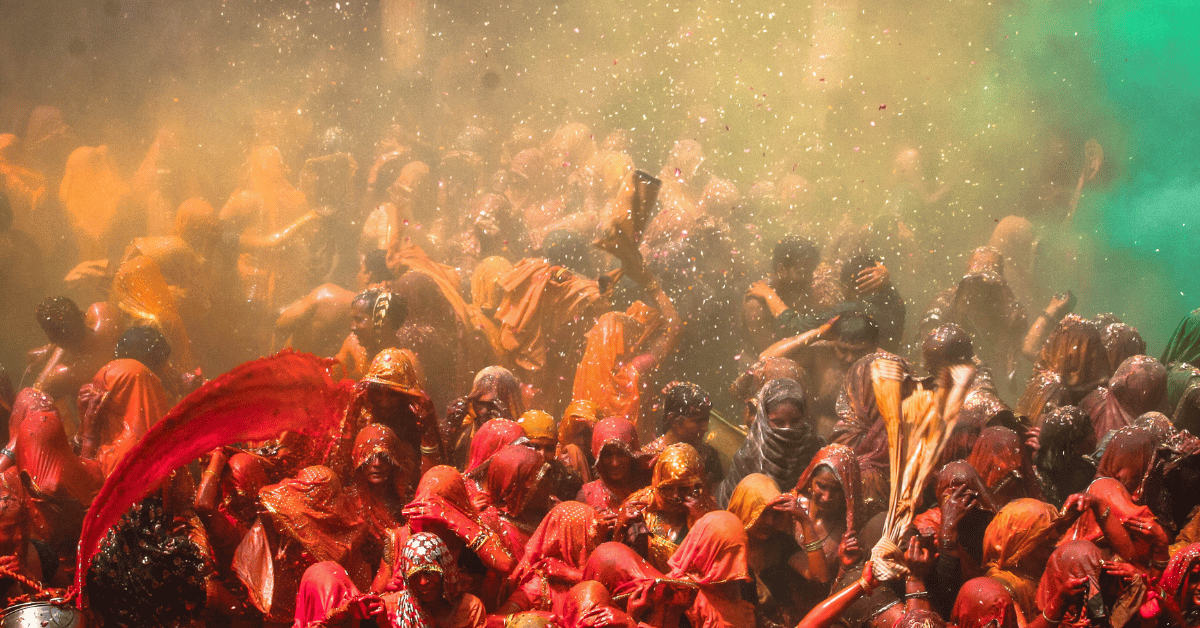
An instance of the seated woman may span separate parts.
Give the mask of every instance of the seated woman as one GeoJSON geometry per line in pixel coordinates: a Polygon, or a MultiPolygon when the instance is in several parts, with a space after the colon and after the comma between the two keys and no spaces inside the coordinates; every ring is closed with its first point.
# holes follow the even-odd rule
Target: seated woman
{"type": "Polygon", "coordinates": [[[1043,418],[1059,406],[1078,405],[1084,397],[1106,381],[1109,375],[1108,357],[1104,349],[1100,328],[1094,321],[1071,314],[1061,320],[1042,345],[1029,382],[1015,409],[1017,414],[1027,416],[1035,426],[1040,425],[1043,418]]]}
{"type": "Polygon", "coordinates": [[[364,553],[368,563],[374,565],[381,559],[388,530],[403,525],[404,519],[401,510],[407,501],[411,475],[417,473],[413,461],[404,459],[404,453],[394,432],[384,425],[373,423],[363,428],[355,438],[352,460],[353,473],[347,484],[347,500],[354,512],[359,513],[366,523],[366,535],[364,539],[364,553]]]}
{"type": "Polygon", "coordinates": [[[514,422],[526,411],[521,382],[506,368],[499,366],[491,366],[482,370],[475,376],[470,393],[465,397],[456,400],[447,408],[444,431],[449,436],[454,464],[460,466],[466,461],[476,432],[492,419],[506,419],[514,422]]]}
{"type": "Polygon", "coordinates": [[[487,507],[489,499],[485,486],[486,472],[486,465],[489,460],[503,449],[526,436],[523,428],[514,421],[499,418],[488,421],[477,431],[470,444],[469,455],[464,473],[466,477],[467,487],[477,508],[482,509],[487,507]]]}
{"type": "Polygon", "coordinates": [[[602,420],[593,428],[591,450],[598,479],[584,485],[576,497],[576,501],[583,502],[601,512],[615,512],[631,493],[644,486],[644,475],[635,458],[638,447],[636,427],[625,419],[614,417],[602,420]]]}
{"type": "Polygon", "coordinates": [[[1129,565],[1111,561],[1104,561],[1102,551],[1088,540],[1070,540],[1058,546],[1050,556],[1038,587],[1037,596],[1038,606],[1044,610],[1044,615],[1029,624],[1035,628],[1057,625],[1122,628],[1139,625],[1138,611],[1143,600],[1141,595],[1124,595],[1137,576],[1129,572],[1129,565]]]}
{"type": "Polygon", "coordinates": [[[551,485],[548,473],[549,464],[539,452],[523,445],[515,444],[506,447],[493,457],[487,465],[485,485],[490,503],[481,513],[481,519],[502,536],[506,545],[516,551],[514,556],[518,561],[522,557],[531,534],[549,510],[551,485]]]}
{"type": "Polygon", "coordinates": [[[386,625],[386,612],[382,601],[378,596],[361,594],[351,581],[345,569],[335,562],[326,561],[313,564],[305,570],[300,582],[296,606],[294,626],[298,628],[357,628],[362,620],[375,620],[377,625],[386,625]]]}
{"type": "Polygon", "coordinates": [[[798,506],[794,494],[782,494],[774,480],[764,474],[749,474],[739,483],[730,500],[728,510],[741,518],[748,537],[747,561],[756,586],[755,610],[759,625],[793,626],[800,618],[796,613],[800,607],[800,581],[819,581],[827,571],[820,543],[814,543],[802,548],[795,540],[794,530],[798,528],[806,539],[818,538],[813,522],[806,511],[798,506]]]}
{"type": "Polygon", "coordinates": [[[418,533],[408,538],[399,552],[394,571],[402,584],[400,592],[384,594],[383,598],[391,626],[399,628],[480,628],[484,625],[486,613],[482,602],[472,594],[463,592],[459,587],[458,565],[446,544],[438,536],[428,533],[418,533]]]}
{"type": "MultiPolygon", "coordinates": [[[[385,547],[384,559],[376,576],[374,589],[379,590],[396,580],[392,572],[400,549],[410,533],[429,532],[444,540],[461,565],[470,562],[464,554],[474,554],[483,567],[498,576],[492,586],[512,571],[516,564],[514,557],[521,548],[511,547],[504,536],[483,521],[469,497],[467,486],[462,475],[452,467],[442,465],[433,468],[421,478],[414,500],[402,511],[408,521],[408,527],[389,530],[389,540],[385,547]]],[[[468,578],[463,576],[463,591],[482,591],[482,583],[467,583],[468,578]]]]}
{"type": "Polygon", "coordinates": [[[1083,514],[1066,533],[1064,538],[1086,540],[1102,547],[1106,552],[1117,555],[1124,561],[1132,564],[1145,572],[1154,573],[1160,572],[1165,568],[1170,557],[1168,534],[1147,506],[1136,503],[1122,484],[1117,479],[1099,476],[1088,488],[1087,493],[1099,502],[1095,508],[1083,514]]]}
{"type": "Polygon", "coordinates": [[[989,578],[975,578],[965,583],[957,596],[951,615],[951,623],[957,628],[1017,628],[1021,625],[1028,625],[1021,613],[1017,608],[1009,591],[998,582],[989,578]]]}
{"type": "Polygon", "coordinates": [[[586,483],[593,478],[591,469],[596,460],[590,448],[594,428],[601,418],[594,403],[587,401],[572,401],[567,407],[559,424],[558,447],[556,457],[586,483]]]}
{"type": "Polygon", "coordinates": [[[703,628],[730,628],[754,625],[754,608],[751,602],[743,598],[742,591],[745,584],[751,582],[746,556],[748,538],[740,519],[732,513],[725,511],[713,511],[700,518],[669,561],[671,569],[667,577],[694,581],[700,589],[692,606],[686,613],[692,626],[703,628]]]}
{"type": "Polygon", "coordinates": [[[594,581],[584,581],[573,587],[568,592],[563,603],[563,610],[558,616],[560,625],[564,628],[635,628],[636,624],[630,616],[613,605],[612,596],[604,586],[594,581]]]}
{"type": "MultiPolygon", "coordinates": [[[[1098,501],[1074,498],[1061,518],[1055,506],[1034,499],[1020,498],[1012,501],[1003,507],[988,526],[984,534],[982,568],[986,570],[986,575],[1006,590],[1021,617],[1020,623],[1025,623],[1040,612],[1036,599],[1037,584],[1055,543],[1080,513],[1080,509],[1094,506],[1098,501]]],[[[971,585],[971,581],[964,585],[964,590],[971,585]]]]}
{"type": "Polygon", "coordinates": [[[692,447],[685,443],[677,443],[669,446],[659,454],[654,469],[650,486],[634,493],[625,501],[620,512],[615,537],[633,548],[660,571],[669,571],[668,561],[695,524],[704,514],[716,509],[715,503],[705,488],[700,457],[692,447]]]}
{"type": "Polygon", "coordinates": [[[615,603],[641,625],[654,626],[664,628],[679,628],[684,614],[694,603],[699,587],[692,581],[669,579],[624,544],[616,542],[600,544],[592,553],[583,571],[584,580],[600,582],[612,595],[615,603]]]}
{"type": "Polygon", "coordinates": [[[803,388],[797,381],[781,379],[769,382],[763,386],[756,400],[756,416],[746,440],[734,455],[729,472],[718,488],[715,495],[718,505],[728,505],[730,497],[742,478],[752,473],[768,474],[779,486],[793,486],[823,443],[807,413],[807,399],[803,388]]]}
{"type": "Polygon", "coordinates": [[[1082,400],[1079,406],[1091,419],[1096,439],[1101,440],[1108,433],[1130,425],[1137,418],[1147,412],[1164,410],[1168,375],[1165,367],[1153,358],[1141,355],[1128,358],[1120,364],[1106,385],[1095,390],[1082,400]]]}
{"type": "Polygon", "coordinates": [[[1075,406],[1061,406],[1045,417],[1038,436],[1039,446],[1033,456],[1033,469],[1046,500],[1055,505],[1061,505],[1069,495],[1085,491],[1095,475],[1096,465],[1089,456],[1096,450],[1096,441],[1089,417],[1075,406]]]}
{"type": "Polygon", "coordinates": [[[999,426],[984,428],[974,445],[966,461],[973,467],[983,480],[996,504],[1001,507],[1012,500],[1025,497],[1037,499],[1042,499],[1041,488],[1037,481],[1021,438],[1010,428],[999,426]]]}
{"type": "Polygon", "coordinates": [[[93,380],[80,390],[79,400],[81,419],[81,458],[98,461],[106,477],[125,453],[134,447],[139,439],[166,414],[169,404],[162,383],[145,365],[134,359],[113,360],[100,369],[93,380]]]}
{"type": "Polygon", "coordinates": [[[821,449],[800,478],[792,492],[812,523],[803,538],[804,548],[820,549],[826,571],[809,573],[810,581],[825,585],[837,578],[840,573],[858,560],[863,549],[858,546],[858,535],[863,522],[861,518],[862,506],[858,461],[847,446],[834,444],[821,449]]]}
{"type": "Polygon", "coordinates": [[[575,585],[583,581],[583,569],[592,550],[609,532],[608,526],[602,526],[597,512],[588,505],[568,500],[555,506],[537,528],[527,545],[524,555],[510,576],[508,585],[515,590],[497,611],[498,615],[508,615],[529,610],[550,611],[561,617],[566,594],[575,585]]]}
{"type": "Polygon", "coordinates": [[[1159,582],[1162,591],[1166,615],[1172,625],[1194,628],[1200,625],[1200,543],[1194,543],[1183,548],[1174,555],[1159,582]]]}

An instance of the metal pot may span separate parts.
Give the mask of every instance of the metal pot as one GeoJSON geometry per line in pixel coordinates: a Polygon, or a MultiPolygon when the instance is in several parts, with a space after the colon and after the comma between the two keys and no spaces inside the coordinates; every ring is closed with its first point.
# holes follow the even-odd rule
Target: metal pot
{"type": "Polygon", "coordinates": [[[28,602],[8,607],[0,616],[0,628],[84,628],[85,624],[82,612],[71,606],[57,604],[53,602],[28,602]]]}

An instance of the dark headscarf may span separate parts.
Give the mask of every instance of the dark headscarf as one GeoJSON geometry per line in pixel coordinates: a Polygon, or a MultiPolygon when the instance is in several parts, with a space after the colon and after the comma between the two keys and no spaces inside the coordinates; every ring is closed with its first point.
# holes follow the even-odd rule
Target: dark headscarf
{"type": "Polygon", "coordinates": [[[725,507],[738,483],[747,475],[754,473],[762,473],[774,479],[779,486],[794,486],[802,472],[823,444],[823,440],[816,433],[808,419],[806,396],[803,388],[798,382],[788,379],[777,379],[769,382],[761,389],[756,400],[756,416],[746,440],[733,458],[729,472],[716,492],[718,504],[725,507]],[[791,402],[797,405],[804,417],[803,422],[795,427],[782,428],[773,426],[768,417],[771,408],[783,402],[791,402]]]}
{"type": "Polygon", "coordinates": [[[1039,475],[1044,493],[1048,501],[1061,505],[1068,495],[1084,491],[1095,474],[1095,463],[1088,457],[1096,448],[1096,441],[1089,417],[1075,406],[1061,406],[1044,419],[1039,436],[1039,447],[1034,456],[1035,472],[1039,475]]]}
{"type": "Polygon", "coordinates": [[[1102,333],[1102,338],[1111,368],[1115,372],[1120,365],[1127,359],[1134,356],[1146,354],[1146,343],[1136,328],[1123,323],[1111,323],[1104,327],[1102,333]]]}
{"type": "Polygon", "coordinates": [[[986,428],[975,443],[970,455],[967,460],[977,471],[995,499],[1002,500],[1004,495],[1042,499],[1042,494],[1032,470],[1032,466],[1021,439],[1012,429],[996,426],[986,428]],[[1014,493],[1013,483],[1020,487],[1014,493]]]}
{"type": "Polygon", "coordinates": [[[1040,424],[1043,415],[1062,405],[1075,405],[1087,394],[1104,382],[1109,375],[1110,368],[1098,324],[1094,321],[1071,314],[1065,317],[1052,332],[1043,345],[1034,368],[1034,374],[1016,407],[1017,413],[1029,417],[1034,424],[1040,424]]]}
{"type": "Polygon", "coordinates": [[[1116,431],[1105,447],[1097,469],[1097,477],[1110,477],[1119,480],[1134,500],[1139,502],[1143,492],[1144,479],[1156,449],[1169,435],[1148,426],[1129,426],[1116,431]]]}
{"type": "Polygon", "coordinates": [[[1083,400],[1080,406],[1091,417],[1095,433],[1098,440],[1110,431],[1129,425],[1136,418],[1147,412],[1157,411],[1162,408],[1166,392],[1167,371],[1157,360],[1143,355],[1125,359],[1110,379],[1107,387],[1096,390],[1083,400]]]}

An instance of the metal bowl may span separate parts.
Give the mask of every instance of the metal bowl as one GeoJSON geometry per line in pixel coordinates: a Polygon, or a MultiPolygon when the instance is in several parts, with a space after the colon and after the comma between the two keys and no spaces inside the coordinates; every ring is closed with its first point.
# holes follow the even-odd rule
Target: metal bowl
{"type": "Polygon", "coordinates": [[[9,607],[0,614],[0,628],[84,628],[85,624],[82,613],[77,609],[71,606],[57,604],[53,602],[28,602],[9,607]]]}

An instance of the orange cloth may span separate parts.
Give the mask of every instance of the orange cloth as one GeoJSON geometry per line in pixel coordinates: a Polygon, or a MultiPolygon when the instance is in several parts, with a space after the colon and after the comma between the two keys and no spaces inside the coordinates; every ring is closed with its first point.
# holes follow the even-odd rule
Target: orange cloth
{"type": "Polygon", "coordinates": [[[472,304],[483,310],[494,310],[499,307],[503,294],[498,282],[503,275],[512,269],[513,265],[505,258],[498,256],[491,256],[480,261],[473,272],[471,279],[471,290],[472,304]]]}
{"type": "Polygon", "coordinates": [[[97,259],[107,256],[108,239],[119,203],[131,190],[120,176],[106,146],[89,147],[81,146],[73,151],[68,158],[59,191],[59,200],[71,219],[73,228],[80,239],[80,253],[84,259],[97,259]]]}
{"type": "Polygon", "coordinates": [[[594,319],[605,309],[604,300],[595,282],[575,275],[565,268],[552,266],[544,259],[528,258],[515,265],[499,282],[505,294],[496,316],[501,322],[500,338],[502,346],[516,365],[529,371],[540,371],[546,364],[550,338],[558,339],[572,321],[594,319]]]}
{"type": "Polygon", "coordinates": [[[1031,498],[1018,498],[1005,505],[988,526],[984,534],[982,563],[987,575],[1002,583],[1012,595],[1013,601],[1020,607],[1024,617],[1035,617],[1040,610],[1037,606],[1036,597],[1041,565],[1023,565],[1037,548],[1053,543],[1055,536],[1053,526],[1058,517],[1057,510],[1050,504],[1031,498]]]}
{"type": "Polygon", "coordinates": [[[299,219],[307,210],[307,202],[304,194],[286,180],[286,171],[279,149],[274,146],[267,145],[254,148],[247,165],[246,182],[245,189],[255,192],[261,197],[267,222],[266,227],[268,231],[273,233],[299,219]]]}
{"type": "Polygon", "coordinates": [[[139,361],[132,359],[113,360],[100,369],[93,380],[80,391],[81,409],[81,415],[92,415],[91,424],[98,424],[100,437],[97,457],[106,478],[120,460],[166,413],[170,406],[164,389],[158,377],[139,361]]]}
{"type": "Polygon", "coordinates": [[[178,303],[158,264],[153,258],[144,255],[128,260],[119,267],[114,278],[110,301],[133,319],[133,325],[147,325],[156,328],[164,335],[171,347],[171,363],[180,371],[192,371],[197,365],[192,352],[191,342],[179,313],[178,303]]]}
{"type": "Polygon", "coordinates": [[[626,312],[609,312],[600,316],[596,324],[587,334],[587,343],[582,360],[577,368],[574,383],[573,398],[578,401],[590,401],[596,404],[599,413],[606,417],[621,417],[636,425],[640,424],[640,374],[631,360],[645,352],[650,339],[660,326],[660,315],[658,311],[637,300],[626,312]]]}
{"type": "Polygon", "coordinates": [[[364,521],[351,509],[336,474],[328,467],[312,466],[302,470],[296,478],[289,478],[278,484],[260,490],[260,499],[263,507],[270,515],[278,530],[297,540],[316,561],[333,561],[346,566],[352,551],[360,540],[364,531],[364,521]]]}

